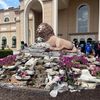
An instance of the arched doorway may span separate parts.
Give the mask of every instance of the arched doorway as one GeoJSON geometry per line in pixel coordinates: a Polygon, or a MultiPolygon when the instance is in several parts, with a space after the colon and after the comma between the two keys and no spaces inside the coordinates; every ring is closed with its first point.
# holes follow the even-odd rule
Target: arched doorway
{"type": "Polygon", "coordinates": [[[38,26],[42,21],[43,17],[42,18],[43,14],[42,16],[43,5],[41,0],[30,0],[27,4],[24,11],[24,42],[28,44],[29,45],[33,43],[35,41],[36,37],[38,37],[36,33],[36,30],[38,26]]]}

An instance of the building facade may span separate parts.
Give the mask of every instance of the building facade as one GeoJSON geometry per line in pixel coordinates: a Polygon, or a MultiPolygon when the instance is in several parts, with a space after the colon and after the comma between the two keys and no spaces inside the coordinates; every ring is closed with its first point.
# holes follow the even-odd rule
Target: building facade
{"type": "Polygon", "coordinates": [[[20,0],[20,7],[18,8],[10,8],[6,10],[1,9],[0,12],[0,45],[4,44],[6,45],[4,46],[9,45],[10,48],[15,49],[19,49],[21,44],[21,41],[23,41],[29,45],[33,43],[35,40],[37,36],[36,31],[37,27],[41,22],[45,22],[49,24],[53,27],[55,34],[56,35],[61,37],[65,39],[71,40],[71,41],[75,38],[79,40],[83,37],[86,41],[88,38],[92,38],[94,40],[100,40],[100,31],[99,9],[99,0],[20,0]]]}

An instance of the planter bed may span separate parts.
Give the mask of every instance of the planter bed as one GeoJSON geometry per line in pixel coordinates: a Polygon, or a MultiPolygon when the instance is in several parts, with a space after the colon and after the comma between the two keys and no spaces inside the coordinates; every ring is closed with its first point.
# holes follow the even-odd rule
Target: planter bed
{"type": "MultiPolygon", "coordinates": [[[[93,59],[95,58],[91,58],[95,61],[91,61],[91,59],[84,56],[82,54],[82,56],[75,54],[62,55],[57,57],[55,55],[53,58],[50,52],[50,56],[47,52],[47,56],[42,55],[37,57],[37,55],[36,54],[34,58],[34,51],[31,55],[30,51],[29,53],[27,53],[22,52],[17,55],[10,56],[10,58],[7,57],[7,58],[1,61],[0,72],[0,100],[42,100],[40,99],[47,100],[100,100],[100,87],[97,85],[100,85],[100,78],[99,80],[95,74],[95,77],[91,75],[92,73],[92,71],[99,72],[100,72],[100,68],[99,65],[95,65],[99,63],[100,62],[93,59]],[[81,92],[71,92],[69,91],[74,91],[76,90],[81,90],[81,92]],[[90,83],[95,83],[95,85],[92,84],[92,87],[90,83]],[[14,84],[15,85],[10,85],[10,84],[14,84]],[[96,68],[95,70],[92,68],[96,68]],[[64,93],[59,93],[62,92],[64,93]]],[[[100,76],[99,74],[98,77],[100,76]]]]}
{"type": "Polygon", "coordinates": [[[83,90],[80,92],[72,92],[74,93],[69,92],[65,91],[67,92],[59,93],[58,96],[56,98],[52,98],[49,94],[49,91],[44,90],[40,89],[29,88],[25,88],[21,87],[22,88],[18,87],[11,87],[4,85],[5,86],[0,85],[0,100],[100,100],[100,87],[95,88],[97,89],[89,90],[83,90]]]}

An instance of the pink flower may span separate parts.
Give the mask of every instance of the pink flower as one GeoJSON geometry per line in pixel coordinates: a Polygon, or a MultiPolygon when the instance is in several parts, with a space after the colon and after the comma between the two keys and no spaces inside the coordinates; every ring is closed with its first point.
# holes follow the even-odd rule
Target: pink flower
{"type": "Polygon", "coordinates": [[[100,72],[100,67],[99,67],[95,65],[90,65],[89,69],[90,69],[92,75],[96,76],[97,73],[100,72]]]}

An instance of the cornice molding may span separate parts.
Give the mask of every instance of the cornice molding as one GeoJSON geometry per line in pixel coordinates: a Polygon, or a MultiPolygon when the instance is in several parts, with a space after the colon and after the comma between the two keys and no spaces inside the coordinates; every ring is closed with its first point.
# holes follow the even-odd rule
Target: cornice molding
{"type": "Polygon", "coordinates": [[[16,32],[16,30],[8,30],[4,31],[0,31],[0,33],[12,32],[16,32]]]}
{"type": "Polygon", "coordinates": [[[0,23],[0,25],[7,25],[16,24],[16,22],[2,22],[4,23],[0,23]]]}
{"type": "Polygon", "coordinates": [[[53,0],[42,0],[42,2],[46,2],[51,1],[53,0]]]}

